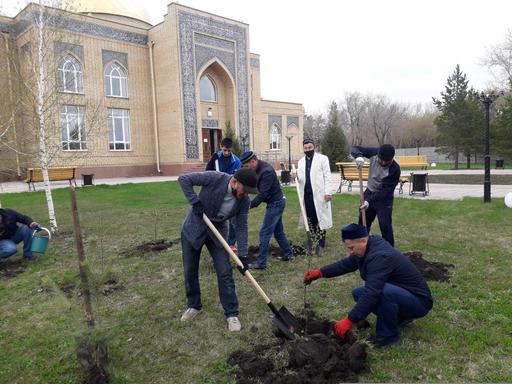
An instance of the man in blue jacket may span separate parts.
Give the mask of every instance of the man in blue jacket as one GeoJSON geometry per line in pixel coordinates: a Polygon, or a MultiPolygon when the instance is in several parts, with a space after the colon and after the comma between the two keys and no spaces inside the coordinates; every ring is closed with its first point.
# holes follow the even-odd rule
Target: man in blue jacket
{"type": "Polygon", "coordinates": [[[274,169],[270,164],[257,158],[256,154],[252,151],[247,151],[242,154],[240,159],[244,167],[255,170],[258,176],[258,194],[251,202],[250,208],[256,208],[264,201],[267,205],[259,236],[259,253],[256,264],[249,264],[252,269],[265,269],[267,266],[267,262],[269,243],[273,234],[283,253],[281,261],[287,261],[291,259],[293,255],[293,250],[284,232],[282,220],[282,215],[285,209],[286,201],[281,189],[281,186],[274,169]]]}
{"type": "Polygon", "coordinates": [[[248,250],[248,214],[250,203],[247,193],[257,193],[257,175],[252,169],[239,169],[233,176],[223,173],[210,171],[185,174],[179,177],[178,181],[186,198],[192,206],[182,225],[181,240],[186,294],[188,301],[188,307],[181,317],[181,321],[189,321],[193,319],[201,312],[202,308],[199,280],[199,263],[202,246],[206,245],[212,257],[217,276],[219,295],[230,331],[240,331],[241,325],[238,316],[238,304],[229,255],[203,220],[203,213],[207,215],[223,237],[227,236],[227,221],[233,217],[236,222],[236,238],[238,245],[238,250],[241,257],[247,256],[248,250]],[[194,186],[202,186],[198,194],[194,191],[194,186]]]}
{"type": "Polygon", "coordinates": [[[415,319],[425,316],[433,306],[433,301],[430,290],[424,278],[411,261],[396,250],[379,236],[368,236],[367,229],[363,226],[353,223],[342,228],[341,233],[342,239],[346,247],[351,253],[349,257],[321,268],[307,271],[304,275],[304,283],[308,284],[319,278],[330,278],[346,274],[358,270],[365,284],[353,290],[352,294],[356,304],[344,319],[335,324],[335,331],[339,336],[343,335],[356,323],[364,319],[372,312],[377,316],[376,333],[369,341],[377,347],[385,347],[400,343],[399,326],[404,325],[415,319]]]}
{"type": "Polygon", "coordinates": [[[28,260],[32,261],[36,259],[31,252],[31,247],[33,234],[33,230],[37,231],[41,229],[38,223],[31,218],[21,214],[11,209],[4,208],[6,209],[0,209],[0,259],[8,258],[9,257],[17,252],[17,244],[23,241],[23,257],[28,260]]]}
{"type": "MultiPolygon", "coordinates": [[[[223,172],[232,175],[239,169],[241,168],[241,164],[240,160],[232,151],[233,143],[231,138],[226,137],[221,140],[221,149],[212,155],[206,167],[206,171],[214,171],[223,172]]],[[[229,233],[227,241],[230,246],[236,251],[235,242],[236,244],[235,228],[233,220],[229,220],[229,233]]]]}
{"type": "MultiPolygon", "coordinates": [[[[394,147],[389,144],[385,144],[378,148],[372,148],[356,146],[352,146],[352,156],[355,157],[355,162],[361,167],[364,163],[364,157],[368,158],[370,162],[367,187],[364,193],[365,202],[361,205],[360,210],[365,212],[367,228],[369,232],[375,217],[378,217],[382,237],[394,247],[394,237],[392,223],[392,215],[394,196],[394,191],[399,181],[401,172],[400,167],[394,159],[395,151],[394,147]]],[[[358,224],[362,224],[361,212],[358,224]]]]}

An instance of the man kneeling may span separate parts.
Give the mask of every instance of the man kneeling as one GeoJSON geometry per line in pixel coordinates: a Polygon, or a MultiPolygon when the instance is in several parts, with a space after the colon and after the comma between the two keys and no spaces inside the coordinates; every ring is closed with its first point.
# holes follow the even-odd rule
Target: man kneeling
{"type": "Polygon", "coordinates": [[[359,270],[361,276],[365,284],[353,290],[352,294],[356,304],[344,319],[335,324],[335,331],[339,336],[343,335],[351,328],[353,323],[363,320],[372,312],[377,316],[376,335],[369,340],[375,347],[384,347],[399,344],[401,340],[399,334],[398,327],[418,318],[425,316],[431,309],[433,305],[433,300],[428,285],[423,277],[411,261],[395,249],[381,237],[375,235],[369,236],[365,227],[357,224],[350,224],[341,229],[342,239],[346,247],[351,253],[347,258],[321,268],[307,271],[304,275],[304,283],[309,284],[314,280],[322,277],[329,278],[338,276],[359,270]]]}

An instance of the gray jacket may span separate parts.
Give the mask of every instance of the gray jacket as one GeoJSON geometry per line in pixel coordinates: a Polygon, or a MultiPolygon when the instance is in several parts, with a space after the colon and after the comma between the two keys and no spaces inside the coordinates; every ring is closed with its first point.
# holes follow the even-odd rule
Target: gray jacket
{"type": "MultiPolygon", "coordinates": [[[[224,197],[227,192],[229,182],[232,176],[227,174],[213,171],[205,171],[185,174],[179,177],[178,181],[186,198],[191,205],[199,201],[204,205],[206,214],[225,239],[227,238],[228,230],[228,219],[235,218],[236,237],[238,252],[238,256],[243,257],[247,256],[248,252],[248,215],[250,204],[249,198],[237,199],[230,213],[220,221],[217,217],[218,213],[223,202],[224,197]],[[202,186],[198,195],[194,190],[193,186],[202,186]]],[[[190,210],[183,223],[182,228],[182,234],[195,249],[199,249],[204,243],[207,236],[210,236],[219,247],[223,247],[215,236],[208,228],[203,219],[190,210]]]]}

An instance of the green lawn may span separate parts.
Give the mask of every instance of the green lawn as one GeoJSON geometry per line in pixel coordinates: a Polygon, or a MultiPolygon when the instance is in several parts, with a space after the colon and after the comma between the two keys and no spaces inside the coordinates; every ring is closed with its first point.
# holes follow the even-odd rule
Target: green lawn
{"type": "MultiPolygon", "coordinates": [[[[484,176],[482,171],[482,174],[452,174],[432,175],[428,175],[429,183],[452,184],[483,184],[484,180],[484,176]]],[[[512,185],[512,175],[494,174],[491,171],[491,185],[512,185]]]]}
{"type": "MultiPolygon", "coordinates": [[[[430,165],[429,164],[428,168],[433,170],[437,169],[446,170],[455,170],[455,166],[454,163],[436,163],[436,164],[435,168],[430,165]]],[[[469,170],[470,169],[484,169],[484,163],[477,163],[471,162],[469,170]]],[[[468,169],[466,163],[467,162],[459,162],[459,166],[458,168],[459,170],[463,170],[468,169]]],[[[504,164],[504,168],[509,169],[511,168],[511,162],[506,160],[505,160],[504,164]]],[[[492,160],[490,166],[491,164],[491,169],[494,170],[495,168],[495,164],[494,160],[492,160]]]]}
{"type": "MultiPolygon", "coordinates": [[[[176,182],[96,187],[76,190],[87,255],[95,286],[93,305],[98,331],[107,341],[115,383],[234,383],[234,376],[226,364],[226,358],[233,351],[269,342],[272,338],[272,315],[250,285],[235,271],[243,332],[229,335],[218,299],[215,273],[208,255],[202,258],[200,276],[205,311],[193,323],[180,323],[179,316],[186,307],[183,284],[180,245],[162,253],[127,257],[121,252],[155,238],[176,239],[180,234],[180,226],[188,207],[176,182]],[[104,282],[114,276],[122,287],[106,296],[101,293],[104,282]]],[[[404,344],[388,351],[370,350],[369,361],[371,370],[359,378],[367,382],[512,382],[512,262],[512,209],[505,208],[501,198],[485,205],[480,199],[445,201],[396,199],[394,221],[398,250],[421,251],[427,260],[454,264],[452,283],[429,283],[435,299],[434,311],[403,330],[404,344]]],[[[75,355],[75,339],[85,331],[85,315],[77,288],[69,297],[58,288],[65,283],[79,284],[77,261],[72,234],[53,240],[49,252],[15,278],[0,281],[0,350],[3,356],[0,372],[0,383],[80,383],[75,355]]],[[[309,267],[306,260],[299,258],[285,264],[271,260],[271,266],[264,272],[255,272],[256,278],[276,304],[284,304],[295,313],[303,307],[302,273],[309,267]]],[[[308,300],[320,316],[340,320],[352,306],[351,289],[362,282],[354,275],[316,282],[308,289],[308,300]]],[[[339,227],[356,220],[358,197],[353,195],[335,195],[333,204],[335,228],[328,232],[328,247],[325,256],[311,260],[311,267],[317,267],[332,262],[345,254],[339,239],[339,227]]],[[[2,206],[19,210],[46,224],[44,193],[0,195],[2,206]]],[[[294,188],[286,188],[287,204],[284,226],[291,240],[299,243],[305,237],[297,227],[299,210],[294,188]]],[[[69,191],[62,189],[53,192],[61,231],[71,231],[69,191]]],[[[264,211],[263,207],[250,211],[250,240],[255,245],[264,211]]],[[[369,317],[373,327],[376,319],[369,317]]]]}

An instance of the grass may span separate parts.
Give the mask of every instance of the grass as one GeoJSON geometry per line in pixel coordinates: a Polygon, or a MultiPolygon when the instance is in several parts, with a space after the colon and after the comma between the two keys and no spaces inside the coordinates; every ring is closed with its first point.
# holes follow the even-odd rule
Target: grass
{"type": "MultiPolygon", "coordinates": [[[[93,309],[97,323],[97,332],[107,341],[115,383],[234,383],[234,374],[225,362],[229,354],[237,350],[268,342],[272,339],[272,314],[247,282],[235,271],[243,332],[229,335],[218,298],[215,274],[210,257],[205,253],[201,261],[201,283],[204,311],[193,323],[180,323],[179,316],[186,307],[183,283],[180,246],[161,253],[127,257],[121,255],[122,251],[157,238],[175,239],[180,236],[180,227],[188,206],[176,182],[111,186],[78,189],[77,194],[86,251],[94,282],[93,309]],[[106,296],[101,294],[102,282],[115,276],[122,288],[106,296]]],[[[435,299],[435,309],[426,317],[405,328],[403,346],[386,351],[371,350],[369,357],[371,370],[359,378],[366,382],[512,382],[512,291],[510,287],[512,243],[512,210],[504,207],[500,199],[484,205],[480,199],[467,198],[462,201],[395,199],[394,224],[397,248],[403,251],[420,250],[427,260],[454,264],[452,283],[429,283],[435,299]]],[[[0,377],[1,383],[80,383],[75,355],[75,339],[85,333],[85,314],[76,288],[70,298],[58,288],[64,282],[80,285],[73,237],[69,235],[52,240],[49,251],[14,279],[0,281],[0,349],[4,355],[0,377]]],[[[255,271],[255,277],[276,304],[283,304],[297,314],[303,306],[302,274],[309,267],[306,260],[299,258],[287,264],[272,260],[266,272],[255,271]]],[[[351,289],[362,283],[359,275],[352,275],[316,282],[308,288],[308,301],[321,317],[340,320],[352,306],[351,289]]],[[[335,195],[333,205],[334,228],[328,232],[328,247],[324,257],[311,260],[311,267],[319,267],[342,257],[346,254],[339,241],[338,228],[356,219],[358,197],[351,195],[335,195]]],[[[45,206],[43,192],[1,195],[2,205],[30,215],[45,225],[45,206]]],[[[301,242],[305,236],[297,227],[299,210],[294,188],[286,188],[287,204],[284,220],[285,229],[291,240],[301,242]]],[[[68,190],[55,190],[54,195],[59,224],[63,232],[72,230],[68,190]]],[[[250,242],[256,245],[264,207],[250,211],[250,242]]],[[[374,327],[375,319],[371,315],[369,319],[374,327]]]]}
{"type": "MultiPolygon", "coordinates": [[[[428,168],[433,170],[437,169],[444,170],[455,170],[455,166],[453,162],[449,163],[436,163],[436,164],[435,168],[430,165],[429,164],[428,168]]],[[[469,170],[470,169],[484,169],[484,163],[475,163],[471,162],[469,170]]],[[[459,162],[459,165],[458,170],[464,170],[468,169],[466,163],[467,162],[459,162]]],[[[510,170],[511,166],[510,162],[505,161],[504,164],[504,168],[510,170]]],[[[491,169],[494,170],[495,168],[495,163],[491,161],[491,169]]]]}
{"type": "MultiPolygon", "coordinates": [[[[484,178],[483,172],[482,174],[457,174],[429,175],[428,177],[429,183],[454,184],[483,184],[484,178]]],[[[491,184],[496,185],[512,185],[512,175],[499,175],[491,173],[491,184]]]]}

